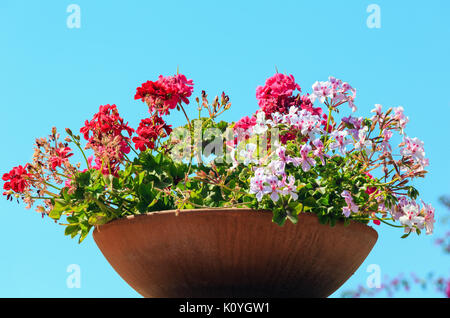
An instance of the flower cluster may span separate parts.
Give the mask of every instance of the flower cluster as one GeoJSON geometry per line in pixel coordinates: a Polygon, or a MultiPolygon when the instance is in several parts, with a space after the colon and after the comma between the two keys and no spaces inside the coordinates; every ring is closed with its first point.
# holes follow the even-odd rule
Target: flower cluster
{"type": "Polygon", "coordinates": [[[435,212],[434,208],[430,205],[425,203],[422,200],[422,206],[421,206],[413,200],[409,200],[406,196],[400,196],[398,199],[398,203],[394,206],[390,212],[394,220],[398,220],[405,228],[405,233],[414,232],[417,230],[422,230],[425,228],[427,234],[431,234],[433,231],[435,220],[434,221],[435,212]]]}
{"type": "Polygon", "coordinates": [[[190,97],[193,91],[193,81],[188,79],[182,74],[178,74],[173,76],[159,76],[158,81],[148,81],[144,83],[136,89],[135,99],[140,99],[144,102],[146,102],[149,108],[149,111],[152,115],[156,110],[161,115],[168,115],[171,109],[173,109],[182,102],[189,104],[188,98],[190,97]]]}
{"type": "Polygon", "coordinates": [[[275,112],[285,113],[290,106],[295,104],[297,99],[293,96],[293,92],[297,89],[301,93],[301,88],[295,81],[294,77],[291,75],[285,75],[277,73],[276,75],[266,80],[265,86],[259,86],[256,90],[256,98],[258,99],[258,103],[260,107],[264,112],[269,114],[275,112]]]}
{"type": "MultiPolygon", "coordinates": [[[[2,177],[4,194],[10,201],[14,198],[21,199],[29,209],[39,199],[42,203],[35,210],[58,220],[63,213],[78,222],[73,221],[75,225],[69,225],[67,234],[80,234],[80,241],[84,238],[92,225],[121,215],[117,211],[119,206],[130,214],[132,210],[139,211],[148,207],[150,189],[155,183],[154,179],[146,181],[152,183],[147,186],[146,195],[139,194],[137,198],[130,200],[138,192],[127,188],[131,184],[138,186],[144,181],[142,171],[138,182],[128,181],[128,186],[116,193],[114,187],[124,170],[134,171],[134,176],[129,178],[137,177],[137,171],[143,167],[142,163],[133,166],[137,159],[133,161],[128,157],[132,149],[139,150],[138,159],[142,157],[152,161],[152,165],[146,164],[146,167],[154,166],[158,171],[155,175],[165,176],[153,158],[153,151],[159,152],[164,148],[163,141],[172,132],[172,128],[159,115],[167,113],[181,103],[189,104],[188,98],[192,93],[193,82],[181,74],[171,76],[160,76],[156,82],[148,81],[137,89],[136,97],[146,101],[152,114],[150,118],[142,119],[136,131],[128,125],[120,115],[116,105],[101,105],[91,120],[86,120],[80,132],[87,142],[83,147],[81,137],[66,128],[67,136],[62,142],[55,127],[47,138],[37,138],[32,162],[15,167],[2,177]],[[69,161],[74,156],[71,143],[81,151],[87,165],[83,170],[80,163],[73,164],[69,161]],[[93,152],[91,156],[84,152],[89,150],[93,152]]],[[[178,182],[181,178],[179,171],[173,167],[170,161],[165,164],[178,182]]],[[[165,204],[172,204],[168,198],[162,204],[153,204],[155,208],[160,207],[165,204]]],[[[161,186],[162,192],[165,186],[161,186]]]]}
{"type": "MultiPolygon", "coordinates": [[[[274,202],[278,201],[281,195],[291,195],[295,201],[297,197],[294,184],[296,179],[292,176],[287,177],[286,173],[284,171],[284,166],[287,161],[274,161],[268,169],[262,168],[256,169],[255,176],[250,179],[250,193],[255,194],[256,198],[261,202],[263,195],[269,195],[274,202]]],[[[283,151],[281,147],[279,151],[283,151]]]]}
{"type": "Polygon", "coordinates": [[[99,106],[99,112],[95,114],[91,121],[85,120],[85,126],[80,129],[80,131],[88,142],[85,148],[94,150],[95,156],[95,169],[101,170],[103,174],[111,174],[116,175],[120,165],[123,161],[126,154],[130,153],[130,138],[134,132],[133,128],[129,127],[119,115],[116,105],[109,105],[99,106]]]}
{"type": "Polygon", "coordinates": [[[288,113],[291,106],[295,106],[309,111],[315,115],[321,115],[323,109],[319,108],[314,108],[309,95],[294,94],[295,91],[301,92],[301,88],[295,81],[294,77],[291,75],[286,75],[278,73],[267,79],[264,86],[258,86],[256,90],[256,97],[261,111],[265,114],[267,119],[269,119],[271,114],[277,113],[280,114],[284,114],[288,113]]]}
{"type": "Polygon", "coordinates": [[[290,167],[301,169],[306,172],[318,163],[312,157],[317,156],[323,165],[325,156],[323,143],[317,136],[323,133],[320,117],[306,110],[303,110],[295,106],[291,106],[288,113],[284,115],[277,112],[271,115],[271,119],[267,120],[264,111],[259,110],[257,114],[257,119],[254,125],[246,129],[246,133],[251,136],[264,134],[268,131],[269,127],[279,127],[284,126],[286,131],[292,132],[296,132],[295,138],[300,137],[304,142],[298,150],[298,156],[290,156],[286,154],[285,139],[281,136],[282,144],[278,143],[274,144],[274,151],[268,156],[264,156],[260,153],[256,152],[257,145],[246,141],[242,142],[247,149],[241,150],[237,159],[241,159],[244,165],[255,164],[254,172],[255,176],[250,179],[250,193],[255,193],[257,200],[261,201],[264,195],[269,196],[276,203],[281,195],[291,196],[296,200],[295,188],[295,177],[286,171],[286,167],[290,167]]]}
{"type": "Polygon", "coordinates": [[[15,167],[8,173],[4,174],[2,178],[5,182],[3,187],[5,191],[3,194],[9,199],[13,197],[23,200],[27,208],[31,208],[37,199],[43,199],[43,205],[37,206],[36,210],[44,215],[49,213],[53,207],[51,200],[52,196],[56,195],[53,190],[58,189],[57,185],[63,184],[66,176],[73,174],[77,170],[78,164],[74,166],[69,162],[69,158],[73,156],[72,150],[68,145],[67,141],[60,141],[60,135],[54,127],[51,133],[47,138],[37,138],[35,142],[35,149],[32,162],[22,166],[15,167]]]}
{"type": "Polygon", "coordinates": [[[7,191],[2,194],[6,195],[8,199],[12,199],[13,192],[21,194],[30,188],[30,183],[29,179],[33,176],[27,172],[27,165],[23,166],[19,165],[19,166],[13,168],[10,172],[6,173],[2,176],[2,180],[5,181],[4,186],[4,190],[7,191]]]}
{"type": "Polygon", "coordinates": [[[229,97],[224,93],[209,102],[205,90],[197,100],[199,119],[190,120],[185,109],[193,90],[193,81],[180,74],[172,76],[161,76],[155,81],[147,81],[136,89],[135,99],[140,99],[147,104],[151,116],[141,120],[136,130],[130,127],[119,114],[116,105],[102,105],[91,120],[86,120],[80,132],[87,142],[84,148],[79,137],[66,128],[68,137],[61,141],[55,127],[47,138],[38,138],[32,163],[14,168],[3,176],[5,195],[8,199],[21,198],[30,208],[37,199],[45,202],[36,210],[55,219],[65,215],[68,220],[66,234],[84,238],[91,227],[119,217],[167,209],[184,209],[204,207],[249,207],[255,209],[271,209],[274,213],[274,222],[281,225],[288,219],[295,223],[300,213],[307,212],[316,213],[320,222],[333,224],[339,221],[371,222],[375,224],[397,222],[409,233],[432,233],[434,224],[434,209],[429,205],[416,203],[418,191],[408,183],[415,178],[424,177],[429,162],[425,155],[423,142],[404,133],[409,120],[402,107],[390,108],[384,113],[381,105],[376,105],[371,118],[349,116],[337,118],[342,104],[347,103],[352,111],[356,111],[355,101],[356,91],[350,84],[333,77],[313,84],[310,94],[301,94],[301,89],[292,75],[276,74],[255,90],[259,109],[231,125],[225,121],[216,122],[216,118],[231,107],[229,97]],[[182,134],[175,134],[162,117],[174,109],[182,111],[188,124],[180,127],[182,134]],[[87,167],[71,163],[75,146],[81,151],[87,167]],[[399,134],[402,139],[400,144],[394,146],[395,134],[399,134]],[[202,110],[208,111],[208,117],[202,117],[202,110]],[[84,150],[94,152],[90,157],[84,150]]]}
{"type": "Polygon", "coordinates": [[[172,131],[171,125],[167,125],[165,121],[160,117],[156,114],[150,118],[143,119],[140,123],[138,128],[136,132],[138,136],[132,139],[135,144],[135,148],[141,151],[145,151],[147,148],[154,149],[156,140],[161,137],[162,138],[169,136],[172,131]]]}
{"type": "Polygon", "coordinates": [[[422,202],[422,207],[415,203],[418,192],[414,187],[407,185],[410,180],[424,176],[429,162],[426,158],[422,140],[406,136],[404,131],[409,120],[401,106],[382,112],[382,106],[377,104],[373,110],[374,116],[368,118],[348,116],[339,121],[332,115],[345,102],[354,113],[357,109],[355,105],[356,90],[349,84],[333,77],[328,80],[314,83],[311,95],[293,96],[293,92],[301,89],[292,76],[277,74],[267,80],[265,86],[257,88],[258,109],[254,115],[244,117],[234,125],[235,142],[230,144],[233,163],[232,169],[239,170],[239,162],[250,169],[249,190],[261,207],[276,208],[287,211],[286,216],[293,212],[293,206],[302,211],[308,210],[331,217],[335,216],[363,221],[372,221],[378,225],[389,220],[400,222],[407,234],[425,229],[427,234],[432,234],[434,221],[434,208],[422,202]],[[404,139],[396,148],[392,143],[396,131],[404,139]],[[322,107],[328,108],[328,116],[323,115],[322,107]],[[400,152],[400,159],[395,158],[393,150],[400,152]],[[301,197],[311,203],[307,208],[301,197]],[[313,106],[318,100],[323,107],[313,106]],[[332,201],[337,210],[328,206],[332,201]],[[309,186],[305,186],[305,180],[310,180],[309,186]]]}
{"type": "Polygon", "coordinates": [[[328,101],[330,106],[335,107],[347,102],[352,111],[355,112],[357,108],[354,103],[354,100],[356,96],[356,90],[347,83],[333,77],[329,77],[328,81],[315,82],[312,87],[313,91],[310,97],[312,104],[318,99],[321,103],[326,104],[328,101]]]}

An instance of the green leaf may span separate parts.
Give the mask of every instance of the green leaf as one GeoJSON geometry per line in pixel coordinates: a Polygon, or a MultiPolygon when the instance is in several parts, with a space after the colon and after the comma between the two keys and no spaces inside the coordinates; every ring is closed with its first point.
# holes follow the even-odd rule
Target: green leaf
{"type": "Polygon", "coordinates": [[[138,185],[141,185],[146,175],[146,171],[141,171],[143,172],[139,173],[138,178],[138,185]]]}
{"type": "Polygon", "coordinates": [[[273,211],[273,216],[272,221],[277,224],[281,226],[283,226],[286,220],[287,214],[280,208],[274,208],[273,211]]]}
{"type": "Polygon", "coordinates": [[[401,236],[402,239],[407,238],[411,233],[411,231],[401,236]]]}
{"type": "Polygon", "coordinates": [[[102,212],[91,215],[88,220],[88,221],[90,225],[102,225],[108,222],[109,220],[108,215],[107,217],[106,213],[105,213],[102,212]]]}
{"type": "Polygon", "coordinates": [[[147,211],[148,203],[141,201],[140,201],[137,205],[136,207],[140,213],[146,213],[147,211]]]}
{"type": "Polygon", "coordinates": [[[132,166],[131,164],[127,166],[124,173],[123,177],[124,179],[128,178],[131,174],[133,169],[133,164],[132,166]]]}
{"type": "Polygon", "coordinates": [[[316,189],[317,192],[321,194],[325,194],[326,192],[326,187],[320,187],[316,189]]]}
{"type": "Polygon", "coordinates": [[[317,207],[317,203],[315,198],[314,200],[314,197],[309,197],[307,198],[302,202],[305,207],[317,207]]]}
{"type": "Polygon", "coordinates": [[[322,206],[328,207],[329,203],[328,194],[327,196],[323,196],[319,199],[317,201],[318,204],[322,206]]]}
{"type": "Polygon", "coordinates": [[[54,205],[52,210],[49,214],[49,217],[56,220],[59,220],[63,212],[66,211],[67,207],[66,205],[57,200],[54,205]]]}
{"type": "Polygon", "coordinates": [[[161,153],[158,153],[157,157],[156,155],[154,159],[156,164],[158,165],[162,163],[160,162],[162,162],[164,157],[163,156],[161,153]]]}
{"type": "Polygon", "coordinates": [[[75,216],[69,216],[65,219],[70,223],[78,223],[78,218],[75,216]]]}
{"type": "Polygon", "coordinates": [[[66,226],[65,231],[65,235],[71,235],[75,233],[76,236],[76,232],[77,234],[80,228],[78,224],[75,225],[70,225],[66,226]]]}
{"type": "Polygon", "coordinates": [[[68,190],[68,188],[63,188],[62,193],[64,200],[69,201],[70,201],[70,197],[68,193],[69,188],[68,190]]]}

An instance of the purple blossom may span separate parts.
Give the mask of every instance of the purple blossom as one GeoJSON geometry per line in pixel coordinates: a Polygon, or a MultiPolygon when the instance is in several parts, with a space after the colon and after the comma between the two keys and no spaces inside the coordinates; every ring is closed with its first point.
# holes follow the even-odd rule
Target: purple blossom
{"type": "Polygon", "coordinates": [[[359,210],[358,206],[354,203],[353,198],[351,194],[348,190],[344,190],[341,194],[342,197],[344,198],[347,205],[346,207],[343,207],[343,214],[345,217],[349,217],[351,213],[352,212],[357,213],[359,210]]]}
{"type": "Polygon", "coordinates": [[[315,166],[316,163],[314,159],[308,156],[310,152],[313,149],[308,144],[304,144],[306,145],[303,145],[300,151],[301,157],[302,158],[298,158],[298,159],[302,166],[303,171],[307,172],[308,171],[309,171],[311,167],[315,166]]]}

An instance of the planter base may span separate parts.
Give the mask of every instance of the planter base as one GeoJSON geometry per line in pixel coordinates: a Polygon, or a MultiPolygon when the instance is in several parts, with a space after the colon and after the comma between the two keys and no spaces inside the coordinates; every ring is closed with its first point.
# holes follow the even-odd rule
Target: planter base
{"type": "Polygon", "coordinates": [[[348,226],[339,223],[334,227],[319,224],[317,215],[307,213],[301,214],[297,225],[288,222],[282,227],[271,222],[272,213],[267,211],[255,211],[248,209],[211,209],[207,210],[182,210],[177,217],[174,211],[158,212],[116,220],[95,229],[94,239],[104,256],[124,280],[144,297],[186,298],[207,297],[327,297],[339,288],[358,268],[370,252],[378,237],[377,232],[367,225],[353,222],[348,226]]]}

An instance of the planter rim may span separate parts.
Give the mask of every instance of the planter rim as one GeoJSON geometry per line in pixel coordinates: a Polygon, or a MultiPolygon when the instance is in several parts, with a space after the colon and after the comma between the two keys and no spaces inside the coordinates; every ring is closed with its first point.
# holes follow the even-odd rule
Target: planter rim
{"type": "MultiPolygon", "coordinates": [[[[141,218],[158,215],[164,215],[168,214],[179,215],[191,214],[218,213],[253,213],[268,214],[272,214],[271,210],[256,209],[246,208],[201,208],[197,209],[171,210],[154,211],[141,214],[125,216],[111,221],[107,223],[95,227],[94,232],[95,232],[99,229],[108,227],[113,225],[117,225],[121,223],[126,223],[136,221],[141,218]]],[[[371,234],[378,238],[378,232],[370,225],[359,222],[352,220],[350,220],[352,227],[358,227],[363,228],[369,230],[371,234]]],[[[317,217],[316,213],[306,212],[299,213],[299,217],[317,217]]],[[[339,219],[338,223],[343,223],[343,221],[339,219]]],[[[331,227],[329,224],[325,225],[331,227]]]]}

